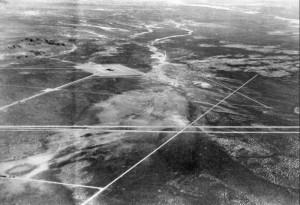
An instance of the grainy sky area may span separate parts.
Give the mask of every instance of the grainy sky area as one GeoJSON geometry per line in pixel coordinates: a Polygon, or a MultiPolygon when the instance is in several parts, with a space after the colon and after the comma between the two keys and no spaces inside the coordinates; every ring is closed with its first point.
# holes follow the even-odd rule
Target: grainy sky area
{"type": "Polygon", "coordinates": [[[18,9],[15,7],[24,8],[28,7],[29,8],[44,6],[48,4],[66,3],[89,4],[96,4],[100,5],[102,4],[109,5],[113,5],[117,4],[121,5],[128,4],[134,4],[138,3],[138,4],[142,5],[147,2],[154,3],[152,2],[159,3],[166,3],[176,5],[187,5],[191,6],[202,5],[206,5],[221,6],[225,8],[240,6],[265,6],[270,7],[268,6],[282,7],[291,12],[287,13],[292,13],[296,19],[299,15],[299,0],[0,0],[0,8],[7,10],[13,10],[18,9]]]}

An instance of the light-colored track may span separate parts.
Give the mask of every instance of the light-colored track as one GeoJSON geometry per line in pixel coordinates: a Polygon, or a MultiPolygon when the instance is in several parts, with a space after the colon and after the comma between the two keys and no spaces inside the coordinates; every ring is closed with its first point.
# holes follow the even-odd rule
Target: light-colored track
{"type": "MultiPolygon", "coordinates": [[[[237,92],[237,94],[246,98],[264,107],[268,109],[272,109],[272,107],[270,107],[262,103],[258,102],[258,101],[239,92],[237,92]]],[[[229,87],[222,84],[206,77],[203,76],[199,76],[202,78],[213,83],[225,88],[231,91],[234,91],[234,89],[230,88],[229,87]]]]}
{"type": "Polygon", "coordinates": [[[103,188],[99,187],[85,185],[75,184],[66,183],[51,181],[35,179],[29,178],[13,177],[1,177],[0,179],[16,180],[25,181],[34,182],[50,184],[54,184],[67,186],[74,187],[86,188],[93,189],[101,190],[103,188]]]}
{"type": "Polygon", "coordinates": [[[253,77],[241,86],[231,93],[224,98],[200,116],[195,120],[186,126],[181,130],[178,132],[173,136],[150,153],[134,165],[126,171],[116,178],[111,182],[96,193],[80,205],[85,205],[92,201],[95,198],[100,194],[107,189],[116,182],[128,173],[139,165],[146,160],[155,153],[162,148],[167,144],[174,139],[199,120],[215,108],[217,107],[227,99],[233,95],[239,90],[249,83],[259,75],[256,75],[253,77]]]}

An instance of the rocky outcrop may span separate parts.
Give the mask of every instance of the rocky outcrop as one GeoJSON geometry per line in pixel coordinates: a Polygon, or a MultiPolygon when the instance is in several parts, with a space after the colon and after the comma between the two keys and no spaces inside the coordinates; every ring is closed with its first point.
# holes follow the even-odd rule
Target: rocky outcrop
{"type": "Polygon", "coordinates": [[[36,37],[27,37],[10,46],[8,46],[8,49],[13,53],[12,55],[19,59],[30,58],[28,57],[44,56],[51,55],[51,53],[55,53],[60,52],[63,50],[67,49],[72,46],[72,44],[77,40],[75,39],[69,39],[68,42],[64,42],[60,40],[55,39],[51,39],[36,37]]]}
{"type": "Polygon", "coordinates": [[[11,46],[7,47],[10,49],[15,49],[22,48],[27,45],[30,46],[46,45],[61,46],[66,46],[66,43],[62,42],[58,40],[53,39],[39,38],[31,38],[27,37],[23,39],[22,39],[20,43],[19,44],[15,44],[11,46]]]}

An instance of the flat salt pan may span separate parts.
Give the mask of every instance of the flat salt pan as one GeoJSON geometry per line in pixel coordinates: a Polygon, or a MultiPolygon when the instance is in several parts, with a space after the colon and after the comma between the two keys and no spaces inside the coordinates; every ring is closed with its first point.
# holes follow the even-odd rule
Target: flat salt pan
{"type": "Polygon", "coordinates": [[[142,72],[130,68],[122,65],[120,64],[99,64],[91,63],[87,63],[85,64],[77,65],[76,68],[85,71],[92,73],[99,76],[110,77],[116,77],[135,76],[141,76],[142,74],[142,72]]]}

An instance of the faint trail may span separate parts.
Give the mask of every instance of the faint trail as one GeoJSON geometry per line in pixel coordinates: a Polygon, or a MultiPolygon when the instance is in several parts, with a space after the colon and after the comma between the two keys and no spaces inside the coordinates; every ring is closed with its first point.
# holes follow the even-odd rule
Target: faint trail
{"type": "MultiPolygon", "coordinates": [[[[189,29],[185,28],[181,28],[181,29],[186,31],[189,33],[185,34],[182,34],[170,36],[157,39],[154,40],[153,43],[154,44],[160,41],[166,40],[168,39],[182,37],[190,35],[194,32],[193,31],[189,29]]],[[[178,26],[175,27],[179,28],[178,26]]]]}
{"type": "Polygon", "coordinates": [[[192,102],[200,104],[204,104],[213,106],[214,104],[200,101],[196,101],[192,100],[194,101],[189,101],[192,102]]]}
{"type": "MultiPolygon", "coordinates": [[[[259,107],[263,107],[260,105],[250,105],[238,104],[230,103],[230,105],[244,107],[257,107],[255,108],[259,107]]],[[[214,105],[211,103],[209,103],[201,101],[196,101],[192,100],[189,102],[193,102],[199,104],[214,105]]]]}
{"type": "MultiPolygon", "coordinates": [[[[62,91],[66,91],[78,93],[86,93],[91,94],[106,95],[114,95],[116,94],[110,93],[94,92],[85,91],[75,90],[63,89],[59,89],[62,91]]],[[[2,86],[12,87],[23,88],[41,89],[50,89],[52,88],[43,87],[27,86],[22,86],[7,84],[0,84],[0,88],[2,86]]]]}
{"type": "MultiPolygon", "coordinates": [[[[212,131],[208,130],[198,131],[191,131],[187,130],[182,132],[183,133],[188,133],[197,134],[195,133],[202,134],[299,134],[300,132],[298,131],[249,131],[212,131]]],[[[113,129],[115,130],[109,129],[101,129],[96,131],[99,131],[97,132],[116,133],[164,133],[175,134],[179,131],[173,130],[169,131],[161,130],[129,130],[113,129]]],[[[18,130],[2,129],[4,130],[0,130],[1,131],[24,132],[43,131],[62,131],[65,129],[16,129],[18,130]]],[[[76,129],[79,130],[87,130],[85,129],[76,129]]]]}
{"type": "Polygon", "coordinates": [[[195,7],[199,7],[208,8],[221,10],[232,11],[234,10],[228,7],[218,6],[213,5],[201,4],[189,4],[180,2],[178,5],[180,6],[195,7]]]}
{"type": "MultiPolygon", "coordinates": [[[[86,125],[35,125],[0,125],[0,130],[3,129],[55,129],[89,129],[118,128],[155,128],[159,129],[166,128],[177,128],[181,129],[185,127],[173,126],[140,126],[112,125],[90,125],[92,126],[86,125]]],[[[300,126],[248,126],[196,126],[192,125],[188,127],[191,128],[195,128],[202,129],[206,128],[217,129],[300,129],[300,126]]]]}
{"type": "Polygon", "coordinates": [[[131,36],[132,39],[133,37],[133,39],[146,34],[154,32],[153,31],[153,29],[151,29],[156,27],[147,25],[146,27],[147,31],[139,33],[136,33],[131,36]]]}
{"type": "MultiPolygon", "coordinates": [[[[69,54],[77,50],[77,46],[74,44],[72,44],[72,48],[71,49],[60,52],[59,53],[48,57],[50,59],[56,59],[52,57],[56,57],[64,55],[69,54]]],[[[59,61],[63,61],[65,60],[61,60],[59,61]]],[[[68,61],[71,63],[74,63],[72,62],[68,61]]]]}
{"type": "Polygon", "coordinates": [[[73,184],[58,182],[50,181],[35,179],[28,178],[14,177],[10,177],[12,176],[5,177],[1,176],[1,178],[12,180],[18,180],[34,182],[43,183],[54,184],[68,186],[73,187],[77,187],[93,189],[102,190],[102,188],[100,187],[91,186],[85,185],[73,184]]]}
{"type": "Polygon", "coordinates": [[[50,57],[48,59],[59,61],[67,63],[74,64],[76,65],[77,63],[70,61],[56,58],[50,57]]]}
{"type": "Polygon", "coordinates": [[[42,68],[26,67],[18,67],[20,68],[16,67],[15,68],[13,67],[0,67],[0,71],[3,70],[19,70],[23,71],[30,70],[60,70],[64,72],[67,70],[72,70],[74,72],[83,72],[81,71],[80,71],[77,69],[73,67],[68,67],[52,68],[42,68]]]}
{"type": "Polygon", "coordinates": [[[55,88],[51,88],[45,89],[42,93],[36,94],[27,98],[17,101],[8,105],[6,105],[2,107],[0,107],[0,111],[2,111],[6,109],[15,105],[17,105],[38,97],[46,94],[49,93],[60,90],[61,89],[69,86],[80,82],[95,76],[97,75],[95,74],[88,76],[72,82],[65,84],[55,88]]]}
{"type": "Polygon", "coordinates": [[[217,107],[227,99],[233,95],[239,90],[249,83],[255,78],[259,75],[257,74],[241,86],[231,93],[224,98],[218,103],[216,104],[204,113],[201,115],[195,120],[186,126],[176,134],[154,150],[141,160],[119,176],[111,182],[96,193],[91,197],[81,204],[81,205],[85,205],[88,203],[100,194],[107,189],[116,182],[128,173],[135,168],[140,164],[146,160],[155,153],[171,141],[175,138],[182,133],[191,126],[215,108],[217,107]]]}
{"type": "MultiPolygon", "coordinates": [[[[239,92],[237,92],[237,94],[242,96],[262,106],[268,109],[273,109],[273,108],[268,106],[261,103],[256,100],[254,100],[254,99],[247,96],[239,92]]],[[[199,77],[207,80],[214,83],[215,84],[216,84],[225,88],[231,91],[234,91],[234,89],[228,87],[213,80],[200,75],[199,77]]]]}
{"type": "Polygon", "coordinates": [[[80,32],[83,32],[88,33],[93,35],[99,38],[104,39],[109,39],[107,36],[99,34],[95,32],[86,30],[84,30],[80,32]]]}

